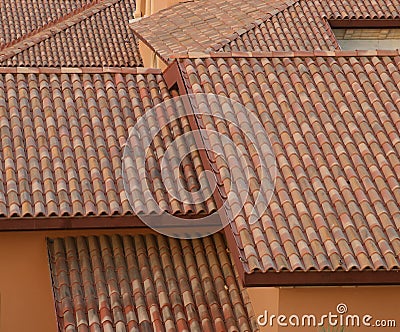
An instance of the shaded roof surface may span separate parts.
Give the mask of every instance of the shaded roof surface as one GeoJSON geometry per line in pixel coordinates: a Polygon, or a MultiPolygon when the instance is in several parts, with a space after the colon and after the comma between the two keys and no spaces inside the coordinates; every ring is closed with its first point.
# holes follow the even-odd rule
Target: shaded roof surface
{"type": "Polygon", "coordinates": [[[239,36],[234,40],[224,46],[221,50],[228,51],[278,51],[301,50],[332,50],[340,48],[336,42],[329,24],[326,20],[337,19],[349,19],[353,20],[366,19],[396,19],[400,18],[400,1],[385,0],[373,1],[369,0],[363,1],[330,1],[326,0],[308,1],[301,0],[291,6],[263,22],[255,26],[239,36]]]}
{"type": "Polygon", "coordinates": [[[0,65],[7,66],[66,66],[71,67],[84,66],[141,66],[142,62],[134,35],[127,25],[135,10],[135,0],[79,1],[42,1],[36,2],[24,0],[18,2],[18,7],[14,1],[2,1],[0,9],[0,13],[3,18],[0,33],[1,47],[0,56],[0,65]],[[13,45],[20,39],[21,44],[13,45]]]}
{"type": "Polygon", "coordinates": [[[289,0],[274,0],[268,1],[258,0],[254,0],[250,2],[239,2],[232,0],[197,0],[191,1],[183,2],[130,24],[130,26],[140,38],[144,40],[164,59],[168,59],[170,54],[188,51],[203,51],[207,49],[219,49],[224,42],[234,38],[234,34],[245,29],[251,24],[258,20],[262,21],[285,8],[295,1],[289,0]]]}
{"type": "Polygon", "coordinates": [[[189,331],[255,331],[254,315],[246,291],[240,286],[235,268],[227,252],[223,238],[217,234],[212,237],[190,241],[151,235],[121,236],[95,236],[48,240],[48,245],[59,329],[70,331],[189,331]]]}
{"type": "MultiPolygon", "coordinates": [[[[134,213],[123,187],[121,158],[128,134],[142,115],[156,104],[171,98],[163,78],[158,70],[121,68],[111,69],[92,68],[44,69],[39,70],[28,68],[0,68],[0,213],[2,217],[101,215],[122,215],[134,213]]],[[[166,191],[160,175],[160,163],[166,148],[164,143],[176,138],[187,130],[184,123],[174,122],[163,131],[155,133],[153,144],[147,152],[145,163],[132,163],[129,170],[136,174],[151,173],[149,189],[162,209],[172,213],[206,212],[215,208],[212,198],[196,206],[181,204],[166,191]]],[[[201,172],[202,164],[194,151],[182,160],[182,168],[178,172],[190,192],[199,186],[197,172],[201,172]]],[[[147,214],[154,211],[154,202],[150,202],[142,186],[145,178],[138,176],[130,188],[136,193],[133,203],[136,212],[147,214]]],[[[168,159],[165,164],[172,169],[180,166],[168,159]]],[[[149,123],[145,122],[143,128],[149,132],[149,123]]],[[[161,115],[155,122],[164,120],[161,115]]]]}
{"type": "MultiPolygon", "coordinates": [[[[250,195],[246,196],[239,190],[236,194],[238,204],[244,206],[231,225],[246,272],[262,271],[355,270],[388,270],[400,268],[400,207],[400,85],[400,56],[398,52],[383,52],[379,56],[369,52],[362,53],[350,52],[298,54],[282,53],[278,55],[270,54],[266,57],[215,57],[192,59],[177,59],[190,93],[215,93],[240,102],[264,124],[264,130],[253,133],[261,140],[268,135],[276,157],[278,169],[274,194],[268,206],[263,199],[257,201],[256,209],[265,212],[252,224],[248,222],[255,217],[250,212],[258,193],[265,196],[264,189],[258,186],[261,180],[258,158],[250,156],[251,177],[244,177],[250,184],[250,195]]],[[[199,122],[200,127],[216,130],[232,139],[238,146],[249,148],[249,143],[231,126],[208,116],[200,116],[199,122]]],[[[225,151],[228,157],[225,163],[215,159],[216,166],[221,172],[223,186],[229,190],[229,179],[244,179],[234,173],[246,170],[243,161],[229,156],[230,151],[225,151]]],[[[228,120],[235,116],[240,119],[242,128],[256,129],[244,113],[237,110],[233,116],[232,107],[222,109],[211,108],[213,113],[228,120]]],[[[226,148],[215,135],[208,137],[215,151],[226,148]]],[[[262,154],[261,158],[269,158],[262,154]]]]}

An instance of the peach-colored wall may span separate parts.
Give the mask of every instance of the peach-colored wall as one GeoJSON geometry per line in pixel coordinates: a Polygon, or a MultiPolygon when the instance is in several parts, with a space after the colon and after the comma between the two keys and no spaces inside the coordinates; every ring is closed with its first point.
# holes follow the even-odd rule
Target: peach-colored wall
{"type": "Polygon", "coordinates": [[[52,332],[57,331],[56,317],[52,292],[46,242],[46,237],[56,237],[80,235],[117,234],[132,234],[133,230],[100,230],[98,231],[56,231],[46,232],[42,231],[30,232],[6,232],[0,233],[0,332],[25,332],[29,331],[52,332]]]}
{"type": "Polygon", "coordinates": [[[170,7],[175,4],[185,1],[186,0],[137,0],[136,5],[135,18],[143,17],[144,16],[148,16],[157,12],[163,9],[170,7]]]}
{"type": "Polygon", "coordinates": [[[168,66],[157,56],[156,56],[155,52],[150,49],[144,42],[140,41],[139,42],[139,51],[142,57],[144,67],[149,68],[158,68],[162,70],[163,70],[168,66]]]}
{"type": "Polygon", "coordinates": [[[139,18],[145,15],[146,1],[147,0],[136,0],[136,9],[134,15],[135,18],[139,18]]]}
{"type": "Polygon", "coordinates": [[[36,234],[18,233],[0,233],[0,284],[1,306],[0,310],[1,320],[1,332],[22,332],[35,330],[36,331],[57,331],[56,321],[54,311],[54,303],[52,295],[46,248],[45,237],[36,234]]]}
{"type": "MultiPolygon", "coordinates": [[[[279,300],[280,288],[270,287],[260,288],[256,287],[254,288],[247,288],[246,290],[250,296],[252,306],[257,316],[261,314],[265,307],[270,314],[274,314],[276,315],[279,311],[279,300]]],[[[278,326],[273,326],[268,328],[268,332],[278,332],[278,326]]]]}
{"type": "MultiPolygon", "coordinates": [[[[295,315],[301,316],[306,315],[315,315],[319,321],[322,316],[330,312],[334,315],[338,315],[337,319],[340,320],[337,310],[338,303],[347,305],[347,312],[342,315],[345,323],[347,315],[357,315],[362,319],[364,315],[371,315],[372,319],[368,322],[374,325],[377,320],[396,320],[396,327],[369,327],[363,326],[361,321],[359,327],[354,326],[345,328],[344,332],[357,332],[400,331],[400,307],[399,303],[400,295],[400,286],[375,286],[373,287],[361,286],[359,287],[315,287],[281,288],[254,288],[248,289],[256,316],[262,315],[266,309],[270,318],[273,315],[286,315],[286,320],[287,324],[290,316],[295,315]],[[267,298],[272,295],[274,299],[278,301],[278,305],[271,303],[271,299],[267,298]]],[[[321,327],[304,327],[282,326],[278,328],[277,323],[275,318],[273,329],[269,324],[264,327],[261,327],[261,331],[285,332],[289,332],[293,331],[298,332],[323,331],[321,327]]],[[[325,322],[327,328],[328,322],[326,317],[325,322]]]]}
{"type": "Polygon", "coordinates": [[[139,51],[141,55],[143,62],[144,67],[149,68],[153,68],[154,66],[155,54],[144,42],[140,40],[139,43],[139,51]]]}

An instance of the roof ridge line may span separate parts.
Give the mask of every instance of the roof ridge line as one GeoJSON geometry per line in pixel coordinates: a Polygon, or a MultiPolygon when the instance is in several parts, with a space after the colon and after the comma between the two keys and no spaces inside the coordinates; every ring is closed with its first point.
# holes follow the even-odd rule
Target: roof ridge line
{"type": "Polygon", "coordinates": [[[336,57],[377,56],[396,56],[400,55],[400,49],[396,50],[344,50],[326,51],[322,50],[308,51],[268,51],[262,52],[258,51],[252,52],[217,52],[213,51],[207,52],[189,52],[168,55],[172,59],[184,59],[207,58],[262,58],[283,58],[306,57],[336,57]]]}
{"type": "Polygon", "coordinates": [[[10,42],[0,46],[0,62],[2,62],[32,46],[72,26],[77,24],[83,20],[116,3],[122,0],[93,0],[93,1],[68,13],[52,21],[47,24],[24,35],[10,42]]]}
{"type": "Polygon", "coordinates": [[[131,67],[0,67],[0,74],[66,74],[100,74],[105,73],[136,74],[162,74],[162,70],[157,68],[131,67]]]}
{"type": "Polygon", "coordinates": [[[265,14],[264,16],[260,18],[255,20],[251,23],[247,24],[243,27],[239,29],[229,36],[227,36],[225,40],[215,43],[209,47],[206,51],[210,50],[211,51],[217,51],[221,49],[229,43],[246,33],[256,26],[258,26],[266,21],[270,18],[280,13],[286,9],[301,1],[302,0],[288,0],[283,4],[279,6],[270,12],[265,14]]]}

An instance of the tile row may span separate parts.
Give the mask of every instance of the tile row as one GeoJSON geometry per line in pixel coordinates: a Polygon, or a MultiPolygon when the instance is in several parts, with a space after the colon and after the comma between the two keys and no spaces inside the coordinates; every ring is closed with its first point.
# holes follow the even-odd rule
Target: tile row
{"type": "Polygon", "coordinates": [[[238,35],[235,39],[225,44],[221,49],[227,51],[283,51],[306,50],[333,50],[339,48],[329,23],[330,20],[363,19],[396,19],[400,17],[400,1],[381,0],[377,1],[361,1],[357,0],[345,1],[330,1],[326,0],[308,1],[301,0],[292,5],[265,21],[255,25],[254,27],[238,35]]]}
{"type": "Polygon", "coordinates": [[[164,59],[168,60],[168,56],[173,53],[177,53],[187,51],[202,51],[208,49],[218,49],[220,44],[230,38],[239,30],[243,30],[258,20],[262,21],[285,8],[295,1],[287,0],[275,0],[266,2],[259,0],[248,3],[238,3],[232,0],[227,1],[223,0],[214,1],[210,0],[202,1],[198,1],[183,2],[177,5],[130,24],[130,26],[138,37],[144,40],[154,48],[164,59]]]}
{"type": "Polygon", "coordinates": [[[171,8],[136,22],[130,25],[137,36],[148,44],[165,60],[169,61],[171,54],[189,52],[222,51],[228,52],[235,51],[268,51],[335,50],[339,47],[329,22],[331,20],[368,19],[398,19],[400,15],[400,1],[382,0],[377,1],[371,0],[365,1],[355,0],[331,1],[325,0],[307,1],[303,0],[297,1],[286,1],[252,2],[253,9],[248,9],[242,4],[238,5],[235,1],[222,1],[221,3],[213,1],[194,1],[182,3],[171,8]]]}
{"type": "Polygon", "coordinates": [[[68,0],[60,2],[58,1],[50,1],[40,0],[36,1],[30,0],[22,0],[17,2],[12,0],[2,0],[0,6],[1,23],[0,26],[0,46],[11,42],[46,25],[51,22],[56,20],[92,2],[91,0],[68,0]]]}
{"type": "Polygon", "coordinates": [[[238,282],[236,270],[229,256],[222,236],[217,234],[211,237],[189,241],[151,235],[126,235],[98,236],[49,239],[48,244],[57,315],[60,329],[67,331],[205,331],[256,331],[256,327],[253,313],[247,293],[238,282]]]}
{"type": "MultiPolygon", "coordinates": [[[[66,26],[58,33],[52,34],[33,42],[33,45],[23,50],[3,61],[0,65],[7,66],[29,66],[52,67],[71,67],[90,66],[94,67],[109,66],[142,66],[142,60],[139,53],[137,42],[133,33],[128,27],[129,20],[133,19],[133,14],[135,10],[135,2],[132,0],[121,0],[107,7],[92,15],[87,15],[71,26],[66,26]]],[[[71,20],[76,18],[72,16],[71,20]]]]}
{"type": "Polygon", "coordinates": [[[258,58],[225,58],[179,59],[179,64],[190,92],[218,94],[243,105],[242,109],[229,104],[222,107],[210,106],[208,115],[199,117],[200,126],[212,132],[216,131],[232,140],[235,146],[241,146],[242,157],[216,135],[209,135],[208,140],[215,151],[223,151],[223,157],[214,161],[214,168],[221,170],[221,179],[229,200],[228,216],[232,216],[231,225],[247,272],[257,271],[306,270],[390,270],[400,267],[400,172],[400,90],[398,84],[400,76],[400,61],[398,56],[258,58]],[[277,165],[276,175],[263,171],[262,162],[271,158],[265,146],[266,139],[270,141],[277,165]],[[275,181],[273,193],[262,184],[266,177],[274,175],[275,181]],[[240,127],[239,133],[233,123],[240,127]]]}
{"type": "Polygon", "coordinates": [[[183,189],[183,197],[188,192],[197,191],[200,186],[202,165],[196,151],[189,153],[190,147],[184,139],[177,154],[183,158],[164,158],[170,143],[190,129],[176,121],[169,123],[168,117],[179,108],[159,109],[158,113],[139,122],[139,130],[136,125],[143,115],[161,102],[168,101],[171,97],[161,74],[103,73],[0,73],[0,213],[3,217],[101,215],[147,214],[165,211],[172,213],[207,213],[216,209],[212,198],[194,203],[183,200],[179,194],[183,189]],[[124,147],[128,144],[134,145],[128,135],[134,128],[148,139],[150,146],[145,146],[144,140],[139,142],[134,153],[123,160],[124,147]],[[174,182],[167,189],[161,169],[162,165],[178,177],[183,187],[174,182]]]}

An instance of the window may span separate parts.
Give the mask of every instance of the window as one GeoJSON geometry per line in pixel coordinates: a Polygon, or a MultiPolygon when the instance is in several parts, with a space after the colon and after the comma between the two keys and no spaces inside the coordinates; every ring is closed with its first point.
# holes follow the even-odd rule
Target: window
{"type": "Polygon", "coordinates": [[[384,28],[364,28],[353,27],[349,28],[334,28],[333,31],[340,47],[344,50],[371,50],[380,49],[391,50],[400,49],[400,28],[392,28],[388,27],[384,28]]]}

